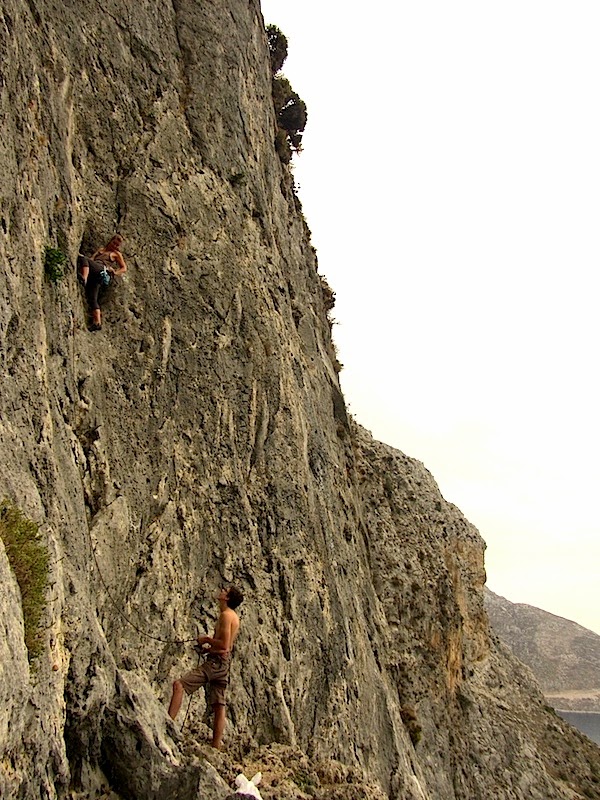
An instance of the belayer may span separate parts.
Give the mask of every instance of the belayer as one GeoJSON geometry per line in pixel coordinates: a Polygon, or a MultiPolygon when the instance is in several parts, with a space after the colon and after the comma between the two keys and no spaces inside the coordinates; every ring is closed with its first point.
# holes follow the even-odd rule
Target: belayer
{"type": "Polygon", "coordinates": [[[170,717],[174,720],[181,707],[184,690],[189,696],[203,686],[207,689],[207,703],[211,706],[214,713],[212,746],[217,749],[221,748],[225,723],[226,691],[228,685],[231,654],[240,626],[239,618],[235,610],[244,598],[242,592],[234,586],[222,589],[217,597],[220,611],[213,636],[199,636],[197,640],[206,657],[204,663],[193,669],[174,682],[172,695],[168,711],[170,717]]]}
{"type": "Polygon", "coordinates": [[[87,301],[91,312],[91,320],[90,331],[100,330],[102,326],[102,316],[99,301],[99,293],[101,288],[108,286],[113,277],[123,275],[127,270],[127,265],[120,251],[124,238],[117,234],[103,247],[98,250],[89,258],[80,254],[77,261],[78,277],[85,289],[87,301]]]}

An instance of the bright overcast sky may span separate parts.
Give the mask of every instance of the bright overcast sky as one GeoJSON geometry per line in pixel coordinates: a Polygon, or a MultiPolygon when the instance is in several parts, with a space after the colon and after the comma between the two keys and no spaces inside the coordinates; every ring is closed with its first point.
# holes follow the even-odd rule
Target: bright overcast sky
{"type": "Polygon", "coordinates": [[[436,479],[445,498],[458,505],[487,541],[488,587],[514,602],[524,602],[573,620],[600,633],[600,466],[598,347],[600,294],[597,290],[600,206],[600,4],[595,0],[453,0],[372,0],[369,4],[335,0],[261,0],[265,22],[277,24],[289,39],[289,57],[282,70],[309,108],[303,153],[294,163],[299,192],[323,273],[337,294],[335,337],[344,369],[340,376],[351,413],[379,439],[422,461],[436,479]]]}

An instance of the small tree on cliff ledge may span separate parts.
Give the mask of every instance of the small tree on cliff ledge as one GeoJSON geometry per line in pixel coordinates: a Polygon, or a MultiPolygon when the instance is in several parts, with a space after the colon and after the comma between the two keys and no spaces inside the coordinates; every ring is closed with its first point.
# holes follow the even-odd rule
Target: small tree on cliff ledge
{"type": "Polygon", "coordinates": [[[301,152],[302,135],[307,121],[307,110],[304,102],[292,88],[288,80],[279,73],[287,57],[288,51],[287,37],[274,25],[268,25],[266,30],[269,47],[272,76],[272,97],[276,115],[277,129],[275,137],[275,146],[281,161],[289,164],[293,152],[301,152]]]}
{"type": "Polygon", "coordinates": [[[288,55],[288,44],[287,39],[280,29],[274,25],[267,25],[266,30],[270,54],[271,68],[272,75],[275,76],[281,69],[288,55]]]}

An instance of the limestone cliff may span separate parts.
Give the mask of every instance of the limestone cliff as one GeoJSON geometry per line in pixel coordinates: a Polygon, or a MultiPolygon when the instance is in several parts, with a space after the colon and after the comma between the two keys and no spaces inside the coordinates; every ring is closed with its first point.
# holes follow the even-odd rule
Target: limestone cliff
{"type": "Polygon", "coordinates": [[[227,746],[241,763],[277,745],[324,767],[310,786],[295,772],[284,790],[266,787],[265,797],[387,797],[405,800],[599,798],[600,755],[546,709],[530,675],[490,634],[483,603],[483,543],[477,531],[443,498],[424,466],[377,442],[348,418],[338,382],[327,309],[329,298],[288,171],[276,157],[267,44],[259,4],[254,0],[92,1],[4,0],[0,11],[1,185],[0,236],[0,492],[39,524],[51,556],[44,654],[30,667],[25,650],[18,590],[0,544],[3,637],[0,677],[0,795],[7,798],[111,797],[128,799],[225,798],[231,785],[227,765],[194,748],[189,734],[201,730],[203,700],[194,701],[182,742],[164,713],[173,678],[196,658],[187,641],[199,632],[197,620],[214,620],[214,591],[224,582],[236,581],[247,592],[233,672],[227,746]],[[119,229],[130,270],[106,298],[103,331],[89,334],[83,298],[73,268],[55,285],[44,278],[43,248],[59,247],[74,265],[78,251],[92,251],[119,229]]]}

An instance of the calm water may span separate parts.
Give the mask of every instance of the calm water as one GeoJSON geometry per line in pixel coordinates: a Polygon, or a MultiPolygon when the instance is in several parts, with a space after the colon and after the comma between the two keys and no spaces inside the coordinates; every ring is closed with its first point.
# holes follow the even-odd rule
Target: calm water
{"type": "Polygon", "coordinates": [[[576,728],[597,744],[600,745],[600,713],[585,712],[557,711],[560,717],[576,728]]]}

